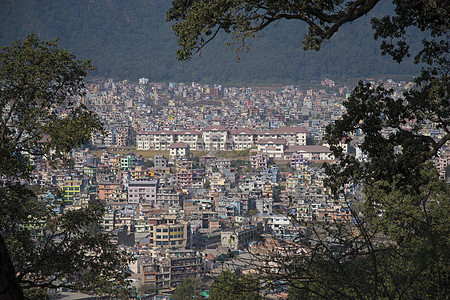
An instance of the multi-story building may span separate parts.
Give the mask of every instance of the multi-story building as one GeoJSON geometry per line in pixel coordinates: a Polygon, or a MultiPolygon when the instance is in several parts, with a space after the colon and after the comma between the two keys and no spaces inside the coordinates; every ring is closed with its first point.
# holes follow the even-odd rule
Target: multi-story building
{"type": "Polygon", "coordinates": [[[273,191],[269,188],[265,187],[266,198],[260,198],[255,200],[255,203],[256,211],[261,214],[269,214],[273,213],[273,198],[269,196],[273,196],[273,191]]]}
{"type": "Polygon", "coordinates": [[[261,154],[265,154],[272,158],[277,159],[282,159],[284,158],[284,154],[286,143],[286,141],[281,139],[274,139],[270,138],[268,139],[262,139],[258,140],[257,145],[258,143],[258,153],[261,154]]]}
{"type": "Polygon", "coordinates": [[[217,124],[213,124],[213,125],[207,127],[203,129],[203,140],[205,144],[205,150],[208,151],[213,151],[218,150],[223,151],[227,150],[226,144],[227,144],[228,133],[228,129],[225,127],[221,125],[217,124]]]}
{"type": "Polygon", "coordinates": [[[136,133],[136,145],[138,150],[148,150],[153,149],[151,146],[152,139],[153,135],[153,132],[151,131],[141,131],[136,133]]]}
{"type": "Polygon", "coordinates": [[[258,239],[263,232],[263,227],[261,222],[250,225],[243,226],[235,230],[229,231],[221,231],[221,246],[230,248],[235,249],[244,249],[249,243],[258,239]]]}
{"type": "Polygon", "coordinates": [[[139,266],[138,271],[141,274],[140,281],[142,285],[148,285],[153,286],[160,290],[169,290],[173,289],[187,278],[196,278],[201,276],[203,263],[202,255],[192,250],[167,250],[161,257],[147,257],[138,261],[139,266]]]}
{"type": "Polygon", "coordinates": [[[150,226],[149,231],[150,231],[148,236],[149,240],[149,247],[174,248],[186,248],[190,243],[190,226],[189,222],[182,221],[178,220],[175,215],[164,215],[157,217],[152,217],[148,218],[148,222],[150,226]]]}
{"type": "Polygon", "coordinates": [[[117,187],[112,191],[106,195],[105,202],[106,206],[110,209],[114,209],[119,210],[123,208],[124,206],[128,205],[127,196],[127,191],[125,187],[121,185],[117,187]]]}
{"type": "Polygon", "coordinates": [[[307,166],[308,162],[308,160],[300,153],[293,153],[291,156],[290,163],[290,167],[294,169],[303,170],[307,166]]]}
{"type": "Polygon", "coordinates": [[[106,200],[109,196],[111,194],[116,190],[116,188],[120,187],[122,185],[118,182],[102,181],[100,181],[98,187],[98,198],[101,200],[106,200]]]}
{"type": "Polygon", "coordinates": [[[224,191],[231,186],[228,180],[224,177],[222,173],[218,172],[214,172],[210,174],[209,174],[208,178],[210,182],[211,188],[212,190],[217,191],[224,191]]]}
{"type": "Polygon", "coordinates": [[[153,140],[150,144],[151,149],[160,150],[168,150],[168,148],[172,143],[176,142],[176,136],[174,132],[172,131],[166,130],[163,130],[159,131],[153,132],[153,140]]]}
{"type": "Polygon", "coordinates": [[[147,177],[145,178],[141,178],[130,181],[128,185],[128,203],[133,204],[139,204],[137,203],[145,204],[149,204],[156,205],[156,199],[158,184],[158,180],[153,180],[147,177]]]}
{"type": "Polygon", "coordinates": [[[300,127],[280,127],[273,130],[256,132],[257,138],[258,141],[262,139],[275,139],[284,140],[288,146],[306,145],[307,132],[304,128],[300,127]]]}
{"type": "Polygon", "coordinates": [[[191,278],[200,277],[202,272],[203,262],[202,256],[201,254],[191,250],[169,250],[168,255],[170,259],[171,264],[170,275],[171,282],[170,283],[172,289],[181,283],[187,278],[191,278]]]}
{"type": "Polygon", "coordinates": [[[249,128],[237,128],[239,129],[231,130],[230,132],[231,138],[233,142],[233,149],[236,150],[242,150],[250,148],[254,146],[255,144],[255,131],[249,128]]]}
{"type": "Polygon", "coordinates": [[[126,126],[122,126],[120,127],[116,127],[115,141],[115,145],[120,147],[124,147],[129,146],[131,141],[130,140],[131,136],[130,132],[131,132],[130,127],[126,126]]]}
{"type": "Polygon", "coordinates": [[[304,128],[298,127],[281,127],[273,130],[255,131],[249,128],[240,128],[229,131],[227,127],[220,125],[219,120],[213,120],[213,124],[205,128],[201,131],[190,130],[176,131],[163,130],[159,131],[141,131],[137,133],[136,142],[138,150],[147,150],[151,149],[158,150],[168,150],[171,143],[181,142],[189,144],[190,149],[196,151],[203,150],[210,151],[219,150],[223,151],[236,150],[244,150],[255,146],[259,140],[270,139],[277,139],[284,140],[287,146],[306,145],[307,132],[304,128]]]}
{"type": "Polygon", "coordinates": [[[104,135],[103,144],[105,146],[110,147],[116,144],[116,135],[114,131],[112,130],[108,130],[105,136],[104,135]]]}
{"type": "Polygon", "coordinates": [[[157,194],[156,203],[158,207],[182,207],[183,205],[183,194],[177,191],[172,188],[160,188],[157,194]]]}
{"type": "Polygon", "coordinates": [[[331,151],[328,147],[324,146],[316,145],[306,145],[302,146],[292,146],[285,150],[285,157],[286,159],[291,158],[294,153],[300,154],[306,159],[310,161],[311,160],[330,160],[334,159],[332,155],[331,151]]]}
{"type": "Polygon", "coordinates": [[[184,130],[182,131],[177,133],[177,141],[179,142],[183,142],[189,144],[190,149],[194,151],[201,151],[204,149],[204,145],[202,137],[203,133],[201,131],[189,130],[184,130]]]}
{"type": "Polygon", "coordinates": [[[69,177],[64,180],[64,185],[63,183],[62,189],[64,193],[64,203],[65,205],[69,205],[73,203],[74,199],[74,197],[80,194],[81,190],[82,180],[77,178],[76,178],[69,177]]]}
{"type": "Polygon", "coordinates": [[[161,168],[161,167],[164,168],[168,166],[168,159],[163,156],[165,155],[161,154],[156,154],[154,157],[154,167],[161,168]]]}
{"type": "Polygon", "coordinates": [[[173,143],[168,147],[170,151],[170,159],[174,160],[179,159],[186,159],[190,157],[190,148],[189,144],[182,142],[175,142],[177,143],[173,143]]]}
{"type": "Polygon", "coordinates": [[[183,188],[189,188],[192,186],[193,182],[193,174],[192,170],[180,170],[176,175],[178,187],[179,186],[183,188]]]}
{"type": "Polygon", "coordinates": [[[250,161],[252,169],[263,169],[267,167],[268,165],[269,159],[268,155],[260,153],[253,156],[250,156],[250,161]]]}
{"type": "Polygon", "coordinates": [[[136,156],[133,154],[128,154],[120,158],[120,165],[122,169],[127,170],[128,170],[136,165],[137,161],[136,156]]]}

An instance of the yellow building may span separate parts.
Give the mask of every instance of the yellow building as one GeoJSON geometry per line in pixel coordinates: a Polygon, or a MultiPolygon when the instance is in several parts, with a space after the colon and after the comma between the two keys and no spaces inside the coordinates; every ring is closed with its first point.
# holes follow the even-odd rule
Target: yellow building
{"type": "Polygon", "coordinates": [[[63,184],[62,189],[64,193],[64,203],[65,205],[69,205],[73,203],[74,197],[80,193],[81,191],[81,187],[82,181],[78,179],[66,179],[63,184]]]}

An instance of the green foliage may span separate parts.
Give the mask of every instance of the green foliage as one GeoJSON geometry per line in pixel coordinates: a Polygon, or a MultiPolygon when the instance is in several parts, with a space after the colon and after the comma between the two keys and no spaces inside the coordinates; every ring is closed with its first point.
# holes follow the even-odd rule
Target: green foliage
{"type": "Polygon", "coordinates": [[[250,275],[244,274],[239,276],[235,273],[228,270],[222,271],[220,275],[214,281],[211,287],[210,294],[210,299],[215,300],[229,300],[233,299],[248,300],[253,300],[262,299],[262,297],[259,293],[260,289],[260,285],[257,279],[250,275]]]}
{"type": "Polygon", "coordinates": [[[192,278],[186,278],[181,284],[177,286],[173,293],[173,299],[176,300],[186,300],[191,299],[198,298],[202,289],[202,284],[200,280],[201,279],[196,278],[190,279],[192,278]]]}
{"type": "MultiPolygon", "coordinates": [[[[79,210],[62,212],[64,208],[57,195],[46,195],[27,183],[31,175],[31,157],[43,156],[56,167],[64,160],[68,151],[87,142],[93,130],[103,130],[98,117],[81,105],[77,105],[74,98],[83,94],[83,80],[91,66],[90,61],[77,61],[72,53],[58,48],[56,41],[49,42],[41,41],[34,35],[29,35],[26,40],[3,48],[0,57],[0,214],[0,228],[2,257],[1,270],[12,263],[14,271],[7,276],[1,277],[0,286],[5,286],[17,280],[27,298],[41,298],[46,296],[48,288],[66,287],[90,293],[114,295],[121,297],[129,294],[127,264],[130,260],[127,254],[117,249],[112,236],[94,231],[103,217],[103,205],[96,201],[79,210]]],[[[2,288],[0,297],[5,295],[2,288]]]]}
{"type": "Polygon", "coordinates": [[[113,237],[108,234],[102,234],[89,230],[92,225],[100,222],[103,216],[103,205],[97,202],[92,203],[89,207],[74,211],[68,211],[61,215],[57,214],[60,203],[36,197],[26,186],[17,183],[5,185],[0,195],[2,200],[1,213],[5,216],[0,225],[2,236],[4,237],[17,273],[17,277],[24,290],[36,289],[45,291],[45,288],[66,287],[78,290],[100,294],[119,295],[128,295],[127,278],[130,274],[127,270],[128,256],[123,252],[118,250],[115,244],[111,243],[113,237]]]}
{"type": "MultiPolygon", "coordinates": [[[[448,194],[450,189],[432,173],[422,175],[432,177],[434,182],[426,187],[422,186],[423,194],[409,194],[401,190],[388,193],[384,191],[385,186],[370,186],[372,195],[366,203],[365,218],[357,218],[358,224],[346,228],[341,225],[321,226],[316,225],[315,232],[323,231],[323,238],[305,238],[295,244],[309,250],[312,254],[296,258],[294,265],[286,259],[278,258],[276,262],[286,267],[293,281],[290,282],[290,296],[295,299],[301,299],[317,296],[325,298],[380,299],[396,299],[400,298],[411,299],[443,299],[448,292],[446,282],[448,275],[446,268],[449,231],[446,225],[449,220],[448,194]]],[[[378,185],[392,185],[385,182],[378,185]]]]}
{"type": "Polygon", "coordinates": [[[332,37],[343,24],[354,20],[362,16],[371,10],[379,0],[351,1],[346,2],[340,1],[323,1],[319,2],[303,1],[288,2],[284,1],[268,1],[264,0],[254,1],[224,0],[205,1],[201,0],[189,1],[175,0],[167,13],[167,21],[176,21],[172,28],[178,37],[178,43],[180,47],[177,52],[178,60],[189,60],[195,52],[199,51],[222,31],[233,36],[233,45],[237,45],[236,52],[239,59],[239,54],[248,48],[246,40],[253,37],[262,30],[272,23],[285,19],[290,20],[294,19],[306,22],[309,26],[309,31],[303,41],[304,49],[319,50],[323,41],[332,37]]]}
{"type": "Polygon", "coordinates": [[[153,160],[147,159],[144,164],[145,166],[150,168],[154,167],[154,163],[153,160]]]}
{"type": "Polygon", "coordinates": [[[411,53],[405,34],[406,27],[412,26],[431,32],[431,39],[422,41],[423,48],[415,55],[415,62],[423,64],[422,72],[415,80],[416,85],[400,97],[393,97],[393,92],[381,86],[373,86],[361,83],[356,87],[351,96],[344,104],[348,111],[327,130],[327,140],[331,142],[334,155],[341,159],[339,165],[327,166],[331,186],[337,195],[347,183],[354,184],[363,183],[366,199],[363,210],[363,229],[375,236],[382,236],[385,246],[381,246],[380,242],[372,244],[373,274],[378,276],[371,278],[374,293],[409,298],[442,298],[449,293],[445,282],[448,277],[448,258],[447,254],[449,233],[444,224],[448,223],[449,213],[448,200],[449,186],[439,180],[434,165],[429,162],[450,139],[450,128],[448,38],[448,15],[443,2],[422,4],[396,1],[396,16],[373,20],[376,38],[383,38],[382,51],[400,63],[411,53]],[[368,161],[361,162],[343,153],[337,145],[340,140],[352,141],[352,133],[360,130],[365,138],[357,145],[368,156],[368,161]],[[426,134],[426,128],[432,124],[444,133],[438,138],[433,138],[426,134]]]}
{"type": "Polygon", "coordinates": [[[89,140],[91,132],[95,129],[101,129],[101,124],[98,118],[83,106],[74,104],[71,98],[82,95],[84,86],[83,80],[87,73],[92,67],[89,61],[76,61],[74,56],[65,50],[58,49],[55,41],[49,42],[42,42],[34,35],[29,35],[25,42],[16,42],[10,47],[3,47],[0,57],[0,113],[1,117],[0,124],[0,175],[10,178],[27,178],[31,170],[27,160],[27,155],[44,155],[50,158],[51,150],[53,158],[59,158],[73,147],[84,144],[89,140]]]}
{"type": "Polygon", "coordinates": [[[211,186],[211,184],[209,180],[206,180],[204,184],[203,185],[203,189],[205,189],[209,190],[211,186]]]}

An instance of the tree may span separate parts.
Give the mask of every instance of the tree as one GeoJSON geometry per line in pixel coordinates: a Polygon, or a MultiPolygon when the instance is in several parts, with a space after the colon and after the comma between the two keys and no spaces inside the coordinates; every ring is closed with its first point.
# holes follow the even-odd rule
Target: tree
{"type": "Polygon", "coordinates": [[[208,189],[209,190],[211,186],[211,184],[209,180],[206,180],[203,185],[203,189],[208,189]]]}
{"type": "Polygon", "coordinates": [[[258,280],[250,275],[245,274],[239,276],[235,273],[233,273],[229,270],[225,270],[227,271],[222,271],[220,275],[215,279],[211,287],[210,296],[212,300],[224,300],[231,299],[252,300],[263,299],[259,293],[260,287],[258,280]]]}
{"type": "MultiPolygon", "coordinates": [[[[299,232],[293,237],[278,239],[272,250],[263,257],[272,263],[269,265],[260,264],[257,269],[268,278],[289,285],[292,298],[307,298],[312,297],[362,299],[395,298],[443,298],[447,296],[449,232],[449,186],[439,180],[434,165],[430,162],[450,140],[449,55],[449,7],[447,1],[403,1],[393,0],[394,15],[371,19],[375,39],[381,39],[381,54],[390,55],[399,64],[412,54],[410,38],[418,35],[408,33],[411,28],[425,33],[421,48],[414,53],[414,61],[422,67],[421,72],[414,80],[414,86],[399,97],[383,85],[372,85],[360,81],[345,104],[346,112],[341,118],[327,128],[326,139],[339,163],[325,165],[328,176],[327,186],[332,190],[335,201],[346,202],[352,217],[352,223],[317,222],[311,223],[292,219],[299,232]],[[343,140],[363,150],[368,160],[361,161],[345,153],[339,145],[343,140]],[[350,186],[363,185],[363,198],[359,199],[345,190],[350,186]],[[353,200],[364,200],[362,215],[354,212],[351,205],[353,200]],[[432,137],[426,130],[431,127],[437,128],[441,134],[432,137]]],[[[173,6],[167,13],[167,20],[175,22],[173,29],[178,37],[180,48],[177,53],[179,60],[187,60],[196,52],[200,50],[221,31],[232,34],[238,53],[246,48],[245,40],[280,19],[305,21],[309,26],[309,32],[303,41],[305,49],[319,50],[323,41],[332,37],[341,27],[371,11],[380,0],[328,1],[230,1],[224,0],[208,1],[173,1],[173,6]]]]}
{"type": "Polygon", "coordinates": [[[202,289],[202,284],[200,280],[201,279],[196,278],[190,279],[192,278],[186,278],[181,284],[177,286],[173,293],[173,298],[176,300],[185,300],[189,299],[198,298],[202,289]]]}
{"type": "Polygon", "coordinates": [[[82,96],[84,87],[83,79],[92,67],[89,61],[76,60],[73,54],[58,48],[57,41],[40,41],[36,35],[31,34],[22,42],[18,41],[7,47],[3,47],[0,56],[0,190],[0,249],[2,253],[1,270],[10,270],[0,278],[0,298],[23,298],[22,288],[27,298],[42,298],[49,288],[65,287],[98,294],[128,294],[127,271],[129,258],[113,244],[111,236],[93,230],[103,217],[104,207],[97,201],[93,201],[89,206],[77,211],[65,211],[58,194],[52,196],[39,189],[33,188],[29,185],[33,170],[33,159],[43,157],[55,168],[66,162],[67,152],[73,148],[88,143],[92,130],[102,130],[102,125],[98,117],[76,101],[77,97],[82,96]]]}
{"type": "Polygon", "coordinates": [[[306,22],[309,26],[309,31],[304,40],[304,48],[318,50],[323,40],[331,38],[343,24],[353,21],[369,12],[380,0],[360,0],[343,2],[339,0],[315,1],[274,1],[258,0],[254,1],[226,0],[217,0],[211,1],[195,0],[191,1],[175,0],[167,13],[167,21],[176,21],[172,28],[178,37],[178,43],[181,48],[177,51],[177,55],[180,60],[189,60],[193,54],[199,51],[222,31],[232,35],[238,53],[246,48],[245,42],[249,38],[255,37],[257,33],[273,23],[283,19],[290,20],[300,20],[306,22]]]}

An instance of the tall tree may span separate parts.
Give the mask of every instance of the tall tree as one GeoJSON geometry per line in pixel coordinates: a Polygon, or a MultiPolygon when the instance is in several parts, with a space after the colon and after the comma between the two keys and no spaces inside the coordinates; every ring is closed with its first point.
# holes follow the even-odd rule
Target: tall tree
{"type": "Polygon", "coordinates": [[[25,296],[38,298],[43,297],[48,288],[66,287],[99,294],[128,294],[127,267],[128,257],[116,248],[110,235],[94,232],[91,228],[100,221],[103,215],[103,207],[97,200],[81,210],[61,213],[61,203],[57,197],[42,196],[42,192],[31,188],[29,184],[33,172],[32,160],[37,157],[43,157],[55,167],[65,160],[68,150],[87,143],[93,130],[102,130],[102,125],[97,116],[75,100],[84,93],[84,77],[92,67],[89,61],[75,60],[74,55],[63,49],[59,49],[56,41],[40,41],[36,35],[30,34],[24,42],[17,41],[8,47],[3,47],[0,56],[0,211],[0,250],[2,254],[1,267],[0,298],[9,299],[13,294],[23,296],[21,288],[25,290],[25,296]]]}
{"type": "MultiPolygon", "coordinates": [[[[381,39],[381,54],[390,55],[397,63],[402,63],[406,57],[414,55],[414,61],[423,68],[414,81],[415,85],[399,97],[394,95],[394,91],[384,86],[359,83],[345,103],[346,112],[340,119],[328,127],[326,137],[339,163],[326,165],[328,183],[337,201],[347,201],[354,222],[348,223],[305,223],[292,219],[299,229],[297,236],[278,240],[275,247],[264,256],[272,262],[267,268],[263,263],[257,268],[270,279],[275,279],[289,286],[292,298],[306,298],[310,297],[364,299],[393,298],[445,298],[448,294],[448,288],[449,210],[449,186],[438,179],[436,168],[430,162],[450,140],[449,55],[449,1],[408,1],[393,0],[393,15],[371,19],[375,39],[381,39]],[[346,186],[363,184],[364,206],[361,215],[352,210],[351,203],[355,196],[346,192],[346,186]],[[361,149],[367,158],[363,162],[345,153],[339,145],[342,141],[353,144],[361,149]],[[409,30],[422,31],[426,37],[421,42],[422,46],[415,54],[409,45],[417,34],[410,34],[409,30]],[[432,126],[442,133],[432,137],[426,130],[432,126]]],[[[309,32],[303,41],[305,49],[319,50],[322,42],[333,37],[339,28],[369,12],[381,0],[271,1],[260,0],[252,1],[225,0],[205,1],[201,0],[181,1],[175,0],[167,14],[167,20],[175,22],[173,29],[179,38],[178,58],[185,61],[201,49],[221,31],[232,34],[238,53],[245,48],[245,41],[279,19],[305,21],[309,26],[309,32]]]]}

